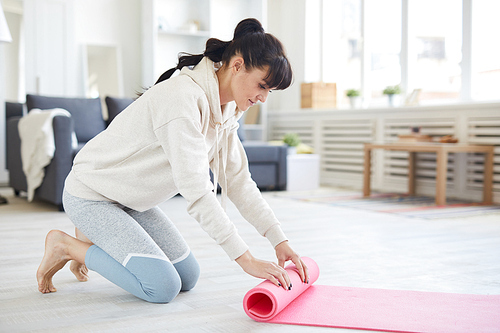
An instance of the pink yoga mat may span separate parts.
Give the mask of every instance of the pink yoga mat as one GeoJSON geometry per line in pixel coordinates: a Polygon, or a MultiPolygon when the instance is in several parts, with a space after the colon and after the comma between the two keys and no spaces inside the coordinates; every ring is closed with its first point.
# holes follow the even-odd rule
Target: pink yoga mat
{"type": "Polygon", "coordinates": [[[302,283],[295,265],[285,267],[293,284],[292,290],[288,291],[266,280],[246,293],[243,303],[244,309],[248,316],[257,321],[273,323],[387,331],[396,332],[451,332],[458,333],[500,332],[500,295],[476,295],[360,288],[313,285],[319,276],[319,266],[311,259],[304,256],[303,260],[309,268],[310,284],[302,283]]]}

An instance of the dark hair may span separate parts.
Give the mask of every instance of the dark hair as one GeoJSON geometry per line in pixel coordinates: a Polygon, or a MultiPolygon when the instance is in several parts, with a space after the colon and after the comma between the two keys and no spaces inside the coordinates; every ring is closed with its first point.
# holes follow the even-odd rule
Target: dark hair
{"type": "Polygon", "coordinates": [[[269,88],[280,90],[286,89],[292,82],[293,73],[289,62],[285,54],[284,48],[280,41],[272,35],[265,32],[260,22],[252,17],[239,22],[235,29],[232,41],[225,42],[215,38],[210,38],[206,43],[206,48],[203,54],[196,55],[185,53],[180,53],[178,65],[162,74],[155,84],[170,78],[176,70],[181,69],[186,66],[193,66],[198,64],[205,56],[214,62],[222,62],[224,67],[234,55],[239,55],[243,57],[246,71],[256,68],[261,69],[268,67],[268,71],[264,80],[269,88]]]}

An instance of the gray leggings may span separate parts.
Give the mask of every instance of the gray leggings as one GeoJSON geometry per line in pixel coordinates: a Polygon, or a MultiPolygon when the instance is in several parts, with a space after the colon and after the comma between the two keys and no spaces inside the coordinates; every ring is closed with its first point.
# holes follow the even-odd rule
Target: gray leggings
{"type": "Polygon", "coordinates": [[[110,281],[138,297],[147,301],[157,303],[166,303],[174,299],[179,292],[189,290],[194,287],[199,277],[200,272],[198,263],[192,254],[187,244],[175,226],[163,212],[157,207],[151,209],[144,212],[139,212],[116,203],[104,201],[94,201],[75,197],[64,190],[63,199],[64,209],[73,223],[93,244],[86,253],[85,262],[88,268],[97,272],[110,281]]]}

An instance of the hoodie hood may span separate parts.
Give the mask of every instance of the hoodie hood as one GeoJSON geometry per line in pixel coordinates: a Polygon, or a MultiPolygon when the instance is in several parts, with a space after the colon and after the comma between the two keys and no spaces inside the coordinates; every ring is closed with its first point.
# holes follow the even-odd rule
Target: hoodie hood
{"type": "Polygon", "coordinates": [[[203,89],[207,95],[211,112],[210,121],[213,128],[218,122],[222,127],[226,127],[225,125],[230,118],[235,117],[237,121],[242,116],[243,112],[239,112],[234,101],[227,104],[221,107],[220,103],[219,86],[218,78],[216,74],[217,69],[216,64],[207,57],[204,57],[194,68],[184,67],[181,71],[180,75],[187,75],[203,89]]]}

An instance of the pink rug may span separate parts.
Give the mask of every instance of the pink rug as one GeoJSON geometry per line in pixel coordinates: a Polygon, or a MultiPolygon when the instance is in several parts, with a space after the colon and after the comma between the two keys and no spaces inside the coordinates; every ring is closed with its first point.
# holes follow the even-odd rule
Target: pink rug
{"type": "Polygon", "coordinates": [[[359,288],[312,285],[319,278],[319,268],[313,260],[305,257],[304,261],[309,268],[310,284],[302,283],[294,264],[286,267],[293,284],[292,291],[287,291],[266,280],[246,293],[243,303],[244,309],[248,316],[257,321],[275,323],[386,331],[397,332],[477,332],[500,332],[500,295],[477,295],[359,288]]]}
{"type": "Polygon", "coordinates": [[[491,205],[487,205],[479,202],[472,202],[458,199],[448,198],[446,205],[436,205],[434,197],[426,196],[411,196],[407,194],[389,193],[374,193],[369,197],[364,198],[361,192],[333,192],[331,193],[301,195],[296,193],[282,194],[276,194],[277,197],[288,198],[308,202],[325,204],[334,206],[361,209],[385,213],[390,213],[414,218],[433,219],[462,218],[462,217],[492,214],[500,214],[500,205],[495,204],[491,205]]]}

